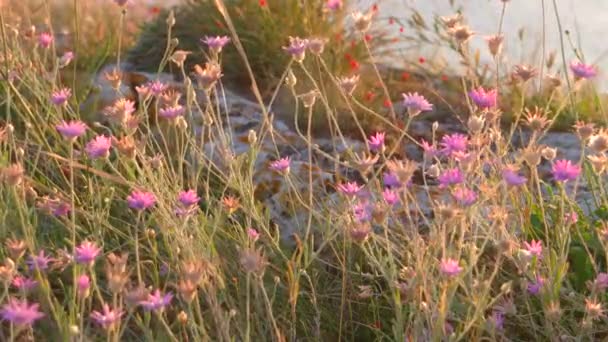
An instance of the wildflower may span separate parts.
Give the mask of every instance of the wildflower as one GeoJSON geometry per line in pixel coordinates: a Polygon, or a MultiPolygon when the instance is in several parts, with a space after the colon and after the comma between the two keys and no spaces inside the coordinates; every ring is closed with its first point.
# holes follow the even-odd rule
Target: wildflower
{"type": "Polygon", "coordinates": [[[558,160],[553,164],[552,171],[554,180],[560,182],[572,181],[577,179],[581,171],[581,167],[572,163],[570,160],[565,160],[558,160]]]}
{"type": "Polygon", "coordinates": [[[159,110],[159,116],[163,118],[167,119],[173,122],[175,122],[177,118],[183,115],[185,111],[184,107],[180,105],[177,105],[173,106],[165,107],[159,110]]]}
{"type": "Polygon", "coordinates": [[[491,36],[485,37],[490,52],[494,57],[500,54],[502,49],[502,45],[504,38],[502,35],[493,35],[491,36]]]}
{"type": "Polygon", "coordinates": [[[148,209],[152,207],[156,204],[156,198],[154,194],[150,192],[140,191],[134,189],[127,198],[128,206],[131,208],[139,211],[148,209]]]}
{"type": "Polygon", "coordinates": [[[161,311],[172,302],[173,294],[169,293],[163,295],[159,288],[153,292],[153,293],[149,294],[147,299],[139,302],[139,304],[143,306],[146,310],[151,311],[161,311]]]}
{"type": "Polygon", "coordinates": [[[385,147],[384,142],[385,144],[385,133],[383,132],[377,132],[376,134],[369,137],[367,142],[371,151],[375,152],[379,152],[383,151],[385,147]]]}
{"type": "Polygon", "coordinates": [[[459,168],[452,168],[452,169],[448,169],[439,175],[438,180],[440,184],[440,188],[444,188],[450,186],[459,184],[463,182],[464,181],[464,177],[459,168]]]}
{"type": "Polygon", "coordinates": [[[582,121],[577,121],[573,127],[574,127],[577,133],[577,134],[582,141],[586,141],[588,139],[593,135],[595,131],[594,124],[592,123],[586,123],[582,121]]]}
{"type": "Polygon", "coordinates": [[[441,150],[442,154],[449,156],[453,156],[455,152],[466,152],[468,144],[468,137],[465,135],[457,133],[454,133],[450,135],[444,135],[441,140],[440,145],[442,148],[441,150]]]}
{"type": "Polygon", "coordinates": [[[372,23],[372,19],[375,12],[373,11],[368,11],[368,12],[364,14],[358,11],[351,14],[351,15],[354,21],[354,25],[357,30],[363,33],[367,32],[370,28],[372,23]]]}
{"type": "Polygon", "coordinates": [[[400,188],[403,184],[400,182],[399,178],[395,173],[391,172],[386,172],[384,173],[383,174],[383,183],[385,187],[392,188],[400,188]]]}
{"type": "Polygon", "coordinates": [[[524,184],[528,181],[527,180],[526,178],[518,174],[516,169],[513,167],[505,167],[502,171],[502,177],[505,182],[509,185],[512,186],[519,186],[524,184]]]}
{"type": "Polygon", "coordinates": [[[601,154],[599,155],[591,155],[587,156],[588,159],[593,169],[597,174],[601,174],[607,170],[608,166],[608,159],[605,154],[601,154]]]}
{"type": "Polygon", "coordinates": [[[76,283],[76,289],[78,294],[80,298],[85,298],[89,296],[90,290],[90,278],[85,274],[78,276],[76,283]]]}
{"type": "Polygon", "coordinates": [[[204,90],[208,90],[223,76],[220,65],[214,62],[205,62],[205,68],[203,68],[198,65],[194,66],[195,77],[200,87],[204,89],[204,90]]]}
{"type": "Polygon", "coordinates": [[[168,88],[168,85],[164,83],[157,79],[147,83],[146,87],[153,96],[158,97],[162,95],[168,88]]]}
{"type": "Polygon", "coordinates": [[[77,120],[67,121],[62,121],[60,124],[56,125],[56,129],[62,136],[68,140],[74,141],[75,139],[84,134],[87,128],[88,128],[86,124],[81,121],[77,120]]]}
{"type": "Polygon", "coordinates": [[[118,6],[122,7],[130,3],[132,1],[130,0],[114,0],[114,1],[118,6]]]}
{"type": "Polygon", "coordinates": [[[537,240],[533,240],[528,243],[525,240],[523,244],[526,252],[527,252],[531,255],[535,256],[540,259],[542,256],[543,249],[542,242],[537,240]]]}
{"type": "Polygon", "coordinates": [[[541,154],[543,158],[550,161],[554,160],[557,154],[557,150],[555,148],[547,147],[546,147],[541,150],[541,154]]]}
{"type": "Polygon", "coordinates": [[[588,144],[588,147],[594,152],[599,154],[608,151],[608,133],[605,129],[601,129],[600,131],[595,134],[590,136],[588,144]]]}
{"type": "Polygon", "coordinates": [[[72,94],[71,89],[67,88],[63,88],[59,90],[52,93],[51,98],[51,102],[56,105],[61,106],[65,105],[72,94]]]}
{"type": "Polygon", "coordinates": [[[457,260],[449,258],[445,258],[441,260],[440,267],[440,271],[446,276],[451,278],[457,276],[462,271],[462,267],[459,266],[459,262],[457,260]]]}
{"type": "Polygon", "coordinates": [[[50,214],[57,217],[65,216],[69,213],[71,209],[71,205],[66,201],[59,198],[51,198],[45,195],[38,203],[38,207],[50,214]]]}
{"type": "Polygon", "coordinates": [[[561,86],[562,82],[560,78],[556,76],[551,75],[547,75],[546,77],[545,75],[544,82],[546,87],[549,92],[553,91],[557,88],[561,86]]]}
{"type": "Polygon", "coordinates": [[[264,270],[266,263],[263,255],[260,250],[248,249],[244,249],[240,254],[239,261],[245,272],[252,273],[260,273],[264,270]]]}
{"type": "Polygon", "coordinates": [[[366,222],[370,220],[372,212],[371,213],[371,208],[368,202],[366,201],[359,201],[352,206],[354,219],[358,223],[366,222]]]}
{"type": "Polygon", "coordinates": [[[3,181],[5,181],[8,185],[12,186],[16,186],[21,184],[23,180],[24,174],[25,176],[25,171],[23,167],[20,163],[14,163],[4,168],[0,169],[0,175],[3,181]]]}
{"type": "Polygon", "coordinates": [[[316,100],[316,98],[319,94],[317,90],[316,89],[308,92],[304,94],[300,95],[303,104],[305,108],[309,108],[313,106],[316,100]]]}
{"type": "Polygon", "coordinates": [[[307,39],[302,39],[298,37],[293,37],[289,36],[289,45],[282,48],[292,56],[295,61],[300,62],[304,60],[305,56],[305,52],[309,42],[307,39]]]}
{"type": "Polygon", "coordinates": [[[290,161],[291,163],[290,157],[284,157],[270,163],[270,169],[276,172],[286,175],[289,173],[290,169],[290,161]]]}
{"type": "Polygon", "coordinates": [[[393,190],[389,188],[383,190],[382,195],[383,199],[389,206],[393,206],[399,202],[399,195],[393,190]]]}
{"type": "Polygon", "coordinates": [[[291,68],[290,68],[287,73],[286,77],[285,78],[285,83],[288,87],[293,88],[294,88],[297,83],[297,79],[291,68]]]}
{"type": "Polygon", "coordinates": [[[447,29],[450,29],[454,27],[462,21],[462,15],[459,13],[456,14],[451,16],[442,16],[439,18],[447,29]]]}
{"type": "Polygon", "coordinates": [[[350,229],[349,234],[352,239],[357,243],[362,243],[366,241],[369,237],[371,232],[371,226],[369,222],[359,222],[361,223],[357,223],[350,229]]]}
{"type": "Polygon", "coordinates": [[[22,240],[17,240],[8,238],[5,244],[8,252],[10,256],[13,260],[17,260],[21,258],[25,252],[26,246],[24,241],[22,240]]]}
{"type": "Polygon", "coordinates": [[[543,110],[536,107],[532,110],[526,109],[526,123],[532,130],[537,131],[541,131],[545,129],[545,128],[552,123],[552,120],[547,119],[543,110]]]}
{"type": "Polygon", "coordinates": [[[495,89],[486,90],[482,87],[478,87],[478,88],[469,92],[469,96],[474,103],[481,109],[488,109],[496,107],[497,103],[497,90],[495,89]]]}
{"type": "Polygon", "coordinates": [[[223,206],[228,212],[230,214],[234,213],[240,206],[240,202],[237,197],[229,196],[224,196],[221,201],[223,206]]]}
{"type": "Polygon", "coordinates": [[[592,285],[592,288],[596,290],[597,291],[603,291],[607,289],[608,289],[608,273],[599,272],[597,276],[592,285]]]}
{"type": "Polygon", "coordinates": [[[355,182],[346,182],[348,183],[344,183],[337,185],[337,190],[342,193],[348,197],[356,197],[363,188],[364,187],[360,185],[355,182]]]}
{"type": "Polygon", "coordinates": [[[340,10],[343,6],[343,4],[342,0],[327,0],[326,5],[325,3],[325,8],[329,10],[334,11],[340,10]]]}
{"type": "Polygon", "coordinates": [[[537,75],[537,73],[536,69],[530,66],[526,65],[516,65],[513,72],[513,76],[517,78],[523,82],[525,82],[531,79],[537,75]]]}
{"type": "Polygon", "coordinates": [[[316,55],[320,55],[323,53],[325,45],[328,41],[326,38],[310,38],[307,45],[308,49],[314,54],[316,55]]]}
{"type": "Polygon", "coordinates": [[[38,43],[41,47],[46,49],[50,47],[54,39],[52,35],[50,33],[44,32],[38,36],[38,43]]]}
{"type": "Polygon", "coordinates": [[[222,51],[223,47],[228,44],[231,40],[229,37],[225,36],[218,36],[212,37],[206,36],[205,38],[200,40],[202,44],[203,43],[206,44],[213,53],[218,54],[222,51]]]}
{"type": "Polygon", "coordinates": [[[477,199],[477,195],[474,191],[463,186],[459,186],[461,187],[458,187],[452,191],[452,195],[458,203],[464,206],[469,206],[473,204],[477,199]]]}
{"type": "Polygon", "coordinates": [[[355,76],[347,77],[341,77],[338,81],[340,87],[344,93],[350,96],[352,96],[353,93],[356,87],[360,77],[359,75],[353,75],[355,76]]]}
{"type": "Polygon", "coordinates": [[[531,167],[535,167],[540,163],[542,154],[541,155],[541,150],[539,147],[535,146],[528,146],[527,148],[521,151],[520,152],[521,158],[531,167]]]}
{"type": "Polygon", "coordinates": [[[574,211],[567,213],[564,216],[564,222],[567,224],[576,224],[578,221],[578,214],[574,211]]]}
{"type": "Polygon", "coordinates": [[[367,175],[372,169],[379,159],[379,155],[366,155],[364,154],[360,156],[356,154],[355,155],[354,162],[357,168],[363,175],[367,175]]]}
{"type": "Polygon", "coordinates": [[[468,26],[462,25],[456,25],[454,26],[448,30],[448,33],[453,36],[457,43],[462,44],[468,41],[475,33],[476,32],[471,31],[468,26]]]}
{"type": "Polygon", "coordinates": [[[420,143],[420,145],[424,152],[424,156],[427,157],[431,158],[435,156],[437,154],[437,150],[434,144],[430,144],[430,143],[423,139],[422,139],[420,143]]]}
{"type": "Polygon", "coordinates": [[[63,68],[70,64],[74,57],[74,53],[71,51],[67,51],[59,58],[58,63],[59,68],[63,68]]]}
{"type": "Polygon", "coordinates": [[[598,302],[594,299],[585,299],[585,311],[590,320],[594,320],[604,316],[604,311],[600,302],[598,302]]]}
{"type": "Polygon", "coordinates": [[[52,260],[52,258],[46,255],[44,250],[40,250],[40,252],[36,255],[31,255],[28,261],[27,262],[28,265],[30,270],[46,271],[49,267],[49,264],[52,260]]]}
{"type": "Polygon", "coordinates": [[[135,102],[124,98],[121,98],[115,102],[112,106],[106,107],[104,110],[104,115],[108,117],[111,121],[117,124],[124,125],[128,122],[132,115],[135,111],[135,102]]]}
{"type": "Polygon", "coordinates": [[[249,227],[251,228],[247,228],[247,234],[249,239],[254,242],[258,240],[260,235],[258,231],[256,229],[249,227]]]}
{"type": "Polygon", "coordinates": [[[527,290],[529,294],[533,295],[537,295],[541,292],[540,291],[544,285],[545,281],[545,279],[539,276],[537,276],[535,281],[529,282],[527,286],[527,290]]]}
{"type": "Polygon", "coordinates": [[[180,68],[184,66],[184,62],[188,58],[186,57],[192,53],[191,51],[177,50],[172,54],[171,59],[171,61],[175,63],[180,68]]]}
{"type": "Polygon", "coordinates": [[[124,312],[119,309],[111,309],[108,304],[104,303],[102,307],[103,312],[97,311],[91,312],[90,316],[97,324],[101,325],[104,329],[109,330],[113,330],[119,322],[124,312]]]}
{"type": "Polygon", "coordinates": [[[25,299],[21,301],[15,298],[9,298],[8,303],[2,306],[0,310],[0,315],[2,319],[18,326],[30,326],[37,320],[45,316],[39,310],[39,304],[29,304],[25,299]]]}
{"type": "Polygon", "coordinates": [[[416,92],[412,93],[402,94],[403,98],[403,105],[407,108],[409,116],[413,117],[421,113],[421,112],[430,111],[433,109],[433,105],[428,102],[424,96],[420,95],[416,92]]]}
{"type": "Polygon", "coordinates": [[[28,292],[32,290],[38,286],[38,282],[35,280],[19,275],[14,277],[11,283],[15,288],[19,290],[24,292],[28,292]]]}
{"type": "Polygon", "coordinates": [[[129,275],[126,269],[126,266],[128,258],[128,254],[123,254],[122,256],[118,256],[114,253],[110,253],[107,257],[105,268],[106,277],[108,281],[108,287],[112,293],[116,294],[122,292],[125,285],[129,278],[129,275]]]}
{"type": "Polygon", "coordinates": [[[120,154],[125,156],[130,159],[135,158],[136,153],[136,149],[135,142],[131,135],[126,135],[119,139],[112,138],[113,144],[120,154]]]}
{"type": "Polygon", "coordinates": [[[478,133],[482,131],[485,123],[485,118],[478,116],[473,115],[471,116],[470,116],[467,122],[467,127],[470,131],[472,133],[478,133]]]}
{"type": "Polygon", "coordinates": [[[103,158],[107,158],[110,153],[110,149],[112,145],[112,139],[103,135],[99,135],[87,143],[85,150],[90,158],[94,159],[103,158]]]}
{"type": "Polygon", "coordinates": [[[570,63],[570,68],[576,79],[587,79],[595,77],[597,75],[597,71],[595,67],[591,65],[585,64],[579,61],[574,61],[570,63]]]}
{"type": "Polygon", "coordinates": [[[189,189],[191,190],[183,191],[179,192],[178,197],[178,202],[185,207],[189,207],[197,205],[200,200],[200,198],[197,194],[195,190],[189,189]]]}
{"type": "Polygon", "coordinates": [[[101,248],[97,247],[96,243],[86,240],[79,245],[79,246],[75,248],[75,252],[74,259],[77,263],[92,266],[95,260],[98,256],[101,251],[101,248]]]}

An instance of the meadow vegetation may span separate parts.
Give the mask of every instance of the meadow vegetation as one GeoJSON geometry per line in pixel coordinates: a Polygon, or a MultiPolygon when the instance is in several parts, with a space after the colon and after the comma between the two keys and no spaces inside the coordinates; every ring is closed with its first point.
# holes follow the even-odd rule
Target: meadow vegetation
{"type": "Polygon", "coordinates": [[[517,34],[497,12],[497,32],[476,33],[457,12],[427,19],[414,10],[401,18],[382,8],[382,1],[369,7],[348,0],[188,0],[172,8],[159,8],[125,0],[77,1],[0,1],[0,285],[0,340],[77,341],[288,341],[303,340],[490,341],[605,340],[608,326],[604,308],[608,286],[608,195],[604,186],[608,146],[603,96],[594,85],[599,70],[566,45],[558,52],[543,51],[540,63],[509,65],[502,47],[504,36],[517,34]],[[571,131],[580,145],[576,159],[543,142],[555,129],[571,131]],[[422,54],[422,46],[444,47],[458,57],[451,64],[422,54]],[[487,39],[487,51],[474,51],[469,45],[470,39],[487,39]],[[258,118],[240,132],[235,131],[244,116],[258,118]],[[101,111],[85,106],[96,96],[101,111]],[[280,202],[279,214],[269,205],[270,198],[280,202]],[[451,132],[441,128],[446,121],[457,124],[451,132]]]}

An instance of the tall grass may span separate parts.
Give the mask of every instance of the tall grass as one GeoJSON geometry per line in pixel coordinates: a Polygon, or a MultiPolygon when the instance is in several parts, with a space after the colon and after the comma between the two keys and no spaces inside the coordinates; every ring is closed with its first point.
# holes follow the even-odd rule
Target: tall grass
{"type": "MultiPolygon", "coordinates": [[[[543,97],[541,109],[534,110],[535,99],[524,95],[531,84],[520,69],[517,84],[496,75],[480,77],[465,39],[437,19],[436,32],[457,49],[468,71],[446,96],[445,88],[415,87],[432,101],[433,110],[424,97],[408,94],[404,103],[382,103],[409,88],[398,88],[380,63],[382,49],[369,43],[367,26],[342,9],[326,9],[326,1],[288,1],[285,8],[274,2],[243,1],[238,3],[194,1],[160,18],[155,25],[164,36],[152,66],[158,70],[174,69],[178,82],[152,83],[163,75],[152,74],[148,83],[137,83],[137,102],[130,103],[120,84],[128,78],[108,76],[119,101],[109,103],[102,120],[86,120],[94,115],[80,110],[85,93],[61,99],[59,89],[74,88],[74,64],[62,64],[58,40],[48,43],[13,28],[6,10],[0,11],[2,119],[0,130],[0,238],[5,242],[0,252],[2,340],[144,340],[148,341],[265,340],[509,340],[606,339],[603,309],[606,287],[608,198],[603,185],[608,141],[607,131],[579,123],[580,159],[565,161],[541,142],[556,118],[564,110],[566,95],[543,97]],[[332,65],[345,46],[329,42],[325,53],[315,54],[308,45],[305,57],[284,51],[289,42],[282,29],[302,38],[327,37],[347,26],[366,71],[353,93],[343,78],[356,74],[346,66],[332,65]],[[413,136],[413,129],[431,111],[444,111],[456,88],[462,110],[462,133],[440,132],[440,123],[430,125],[426,143],[413,136]],[[188,37],[179,11],[194,11],[198,5],[213,8],[222,27],[188,37]],[[213,67],[230,70],[251,88],[257,104],[231,94],[213,67]],[[496,88],[502,104],[515,92],[518,105],[504,107],[516,120],[505,129],[499,105],[477,87],[496,88]],[[232,41],[218,53],[197,45],[200,35],[228,34],[232,41]],[[294,129],[283,129],[272,105],[278,97],[288,98],[280,109],[294,129]],[[368,83],[374,83],[381,102],[365,101],[368,83]],[[312,125],[322,119],[330,139],[320,139],[312,125]],[[386,138],[371,139],[370,121],[386,131],[386,138]],[[425,155],[415,162],[403,156],[406,145],[425,155]],[[514,134],[524,132],[520,149],[512,145],[514,134]],[[587,204],[576,200],[583,189],[589,194],[587,204]],[[73,122],[85,120],[88,128],[82,133],[73,122]],[[258,23],[273,23],[255,34],[258,23]],[[194,63],[202,68],[189,78],[194,63]],[[272,83],[269,94],[259,88],[272,83]],[[271,75],[270,83],[257,78],[271,75]],[[348,121],[354,133],[344,131],[348,121]]],[[[128,27],[131,11],[113,3],[103,9],[109,14],[108,29],[122,18],[128,27]]],[[[108,44],[118,60],[118,45],[129,44],[122,30],[108,44]]],[[[78,52],[100,51],[75,42],[76,62],[86,64],[78,52]]],[[[382,16],[376,13],[369,22],[375,30],[382,16]]],[[[75,11],[74,23],[83,23],[82,9],[75,11]]],[[[93,44],[90,35],[82,29],[78,36],[93,44]]],[[[48,3],[43,18],[55,19],[48,3]]],[[[579,79],[576,83],[584,87],[592,80],[579,79]]],[[[578,96],[581,106],[590,104],[578,96]]]]}

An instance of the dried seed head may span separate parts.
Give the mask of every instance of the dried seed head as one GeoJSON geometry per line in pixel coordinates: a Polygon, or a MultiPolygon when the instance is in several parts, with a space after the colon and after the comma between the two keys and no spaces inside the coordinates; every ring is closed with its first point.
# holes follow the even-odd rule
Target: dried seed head
{"type": "Polygon", "coordinates": [[[320,55],[323,53],[325,45],[328,41],[328,39],[324,38],[310,38],[308,42],[308,48],[312,53],[316,55],[320,55]]]}
{"type": "Polygon", "coordinates": [[[494,36],[489,36],[485,38],[486,41],[488,45],[488,48],[492,56],[496,56],[500,54],[501,53],[504,37],[501,35],[492,35],[494,36]]]}
{"type": "Polygon", "coordinates": [[[194,299],[197,293],[197,284],[189,280],[183,280],[178,283],[178,292],[181,298],[187,303],[191,303],[194,299]]]}
{"type": "Polygon", "coordinates": [[[300,95],[300,97],[305,108],[311,108],[314,104],[319,93],[317,90],[312,90],[304,94],[300,95]]]}
{"type": "Polygon", "coordinates": [[[520,155],[523,160],[531,167],[533,168],[539,165],[541,160],[541,149],[537,146],[530,146],[525,149],[520,151],[520,155]]]}
{"type": "Polygon", "coordinates": [[[454,27],[461,22],[463,18],[461,14],[459,13],[458,13],[451,16],[441,16],[440,19],[443,23],[446,28],[450,29],[454,27]]]}
{"type": "Polygon", "coordinates": [[[10,238],[6,240],[6,247],[10,256],[12,260],[18,260],[22,257],[24,253],[26,248],[26,244],[23,240],[13,239],[10,238]]]}
{"type": "Polygon", "coordinates": [[[176,50],[171,57],[171,61],[175,63],[180,68],[184,66],[184,63],[187,58],[188,55],[192,53],[193,52],[181,50],[176,50]]]}
{"type": "Polygon", "coordinates": [[[354,21],[354,25],[356,29],[360,32],[364,33],[368,31],[370,28],[372,23],[372,19],[375,12],[371,10],[364,14],[360,12],[355,12],[351,14],[354,21]]]}
{"type": "Polygon", "coordinates": [[[541,150],[541,154],[543,158],[549,161],[553,161],[556,157],[557,153],[557,148],[545,147],[541,150]]]}
{"type": "Polygon", "coordinates": [[[264,270],[266,265],[266,261],[261,251],[262,250],[246,249],[241,252],[239,261],[241,265],[246,272],[251,273],[261,274],[264,270]]]}
{"type": "Polygon", "coordinates": [[[181,310],[177,316],[178,321],[183,325],[187,324],[188,318],[188,317],[187,313],[182,310],[182,312],[181,310]]]}
{"type": "Polygon", "coordinates": [[[286,85],[292,88],[296,85],[297,81],[297,79],[295,75],[292,70],[293,69],[289,69],[287,73],[285,81],[286,85]]]}
{"type": "Polygon", "coordinates": [[[400,182],[400,183],[405,185],[409,183],[414,173],[418,168],[417,162],[405,159],[407,160],[390,160],[385,163],[387,167],[392,173],[396,175],[400,182]]]}
{"type": "Polygon", "coordinates": [[[605,154],[601,153],[603,154],[593,155],[588,155],[587,157],[594,171],[599,175],[599,174],[603,174],[608,168],[608,158],[605,154]]]}
{"type": "Polygon", "coordinates": [[[542,131],[552,123],[552,120],[546,119],[547,112],[540,108],[535,106],[533,110],[527,109],[525,110],[526,114],[526,123],[532,130],[537,131],[542,131]]]}
{"type": "Polygon", "coordinates": [[[136,307],[139,303],[148,299],[149,295],[149,291],[143,285],[139,285],[136,287],[132,287],[126,292],[124,296],[124,300],[127,306],[131,308],[136,307]]]}
{"type": "Polygon", "coordinates": [[[126,135],[119,139],[113,138],[113,144],[120,154],[130,159],[134,159],[136,154],[136,148],[134,139],[130,135],[126,135]]]}
{"type": "Polygon", "coordinates": [[[588,317],[592,320],[598,319],[605,315],[604,314],[601,302],[598,302],[594,299],[585,299],[585,311],[588,317]]]}
{"type": "Polygon", "coordinates": [[[367,222],[361,222],[363,223],[358,223],[354,224],[354,226],[350,228],[349,233],[350,236],[353,241],[357,243],[362,243],[366,241],[369,237],[371,232],[371,225],[367,222]]]}
{"type": "Polygon", "coordinates": [[[226,211],[230,214],[234,213],[240,206],[240,201],[235,197],[231,196],[227,196],[222,199],[222,205],[226,211]]]}
{"type": "Polygon", "coordinates": [[[526,65],[518,65],[514,67],[513,76],[523,82],[525,82],[531,79],[537,75],[537,73],[536,69],[530,66],[526,65]]]}
{"type": "Polygon", "coordinates": [[[107,81],[109,82],[113,89],[118,90],[119,90],[122,82],[122,74],[117,68],[113,68],[111,72],[106,72],[104,75],[107,81]]]}
{"type": "Polygon", "coordinates": [[[195,65],[194,70],[194,75],[199,85],[202,89],[207,90],[211,89],[219,79],[223,76],[220,65],[215,62],[206,62],[204,69],[199,65],[195,65]]]}
{"type": "Polygon", "coordinates": [[[573,127],[574,127],[579,137],[582,141],[586,141],[588,139],[594,134],[595,130],[594,124],[592,123],[586,123],[582,121],[577,121],[573,127]]]}
{"type": "Polygon", "coordinates": [[[589,139],[588,146],[592,151],[599,154],[608,151],[608,131],[605,129],[601,129],[595,134],[591,135],[589,139]]]}
{"type": "Polygon", "coordinates": [[[462,44],[468,41],[475,33],[468,28],[470,27],[463,25],[456,25],[448,30],[448,33],[453,36],[457,43],[462,44]]]}
{"type": "Polygon", "coordinates": [[[485,122],[485,118],[484,118],[480,116],[470,116],[467,122],[467,126],[471,133],[475,134],[481,132],[483,129],[485,122]]]}
{"type": "Polygon", "coordinates": [[[358,75],[353,75],[355,76],[347,77],[341,77],[338,82],[340,87],[344,93],[350,96],[352,96],[353,93],[359,81],[360,76],[358,75]]]}
{"type": "Polygon", "coordinates": [[[19,163],[15,163],[6,167],[1,170],[1,174],[3,181],[7,183],[10,186],[16,186],[22,183],[25,172],[21,164],[19,163]]]}

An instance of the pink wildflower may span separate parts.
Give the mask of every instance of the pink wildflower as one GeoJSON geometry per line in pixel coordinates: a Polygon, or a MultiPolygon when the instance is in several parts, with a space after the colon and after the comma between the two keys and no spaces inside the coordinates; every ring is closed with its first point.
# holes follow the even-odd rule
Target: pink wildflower
{"type": "Polygon", "coordinates": [[[111,309],[107,304],[103,304],[103,311],[101,312],[97,311],[93,311],[90,316],[97,324],[101,325],[104,329],[109,330],[113,329],[117,325],[121,318],[123,314],[122,310],[116,309],[111,309]]]}
{"type": "Polygon", "coordinates": [[[371,135],[368,139],[368,144],[371,151],[378,152],[382,151],[384,149],[385,137],[385,133],[383,132],[378,132],[374,135],[371,135]]]}
{"type": "Polygon", "coordinates": [[[308,39],[302,39],[298,37],[289,37],[290,43],[289,45],[283,48],[286,52],[290,54],[297,62],[302,62],[305,57],[305,52],[308,46],[308,39]]]}
{"type": "Polygon", "coordinates": [[[34,270],[45,271],[49,268],[49,264],[52,260],[52,258],[47,255],[45,255],[45,251],[44,250],[40,250],[40,252],[36,255],[31,255],[28,260],[27,263],[29,267],[30,270],[34,270]]]}
{"type": "Polygon", "coordinates": [[[162,310],[171,303],[174,294],[168,293],[163,295],[161,291],[158,289],[153,292],[154,293],[149,294],[147,299],[139,302],[139,304],[143,306],[145,310],[152,311],[162,310]]]}
{"type": "Polygon", "coordinates": [[[270,169],[276,172],[284,174],[288,174],[290,170],[290,157],[285,157],[272,162],[271,161],[270,168],[270,169]]]}
{"type": "Polygon", "coordinates": [[[441,151],[444,155],[448,156],[452,156],[456,152],[466,152],[468,145],[468,138],[465,134],[454,133],[449,135],[444,135],[441,140],[440,145],[442,147],[441,151]]]}
{"type": "Polygon", "coordinates": [[[570,63],[570,68],[576,79],[587,79],[595,77],[597,75],[597,71],[595,67],[591,65],[585,64],[579,61],[574,61],[570,63]]]}
{"type": "Polygon", "coordinates": [[[56,129],[65,139],[73,141],[77,138],[85,133],[88,127],[85,123],[79,120],[73,120],[67,122],[63,120],[60,124],[56,125],[56,129]]]}
{"type": "Polygon", "coordinates": [[[177,105],[165,107],[159,110],[159,116],[165,119],[172,120],[174,120],[181,116],[185,113],[185,108],[178,104],[177,105]]]}
{"type": "Polygon", "coordinates": [[[45,316],[39,310],[39,304],[29,304],[25,299],[21,301],[15,298],[9,298],[8,303],[2,306],[2,309],[0,309],[0,315],[4,321],[8,321],[18,326],[30,326],[37,320],[45,316]]]}
{"type": "Polygon", "coordinates": [[[206,36],[205,38],[200,40],[200,41],[208,46],[210,50],[217,54],[221,52],[224,46],[229,43],[231,39],[229,37],[225,36],[218,36],[212,37],[206,36]]]}
{"type": "Polygon", "coordinates": [[[141,211],[148,209],[152,207],[156,204],[156,198],[154,194],[150,192],[141,191],[133,190],[131,194],[127,198],[128,206],[133,209],[141,211]]]}
{"type": "Polygon", "coordinates": [[[448,277],[454,277],[458,275],[462,271],[462,267],[459,266],[459,262],[457,260],[449,258],[444,258],[443,260],[442,258],[440,265],[440,269],[441,273],[442,273],[448,277]]]}
{"type": "Polygon", "coordinates": [[[382,193],[383,199],[388,205],[392,206],[398,203],[400,199],[399,200],[399,195],[394,190],[387,188],[382,193]]]}
{"type": "Polygon", "coordinates": [[[464,181],[464,177],[460,169],[456,168],[452,168],[452,169],[445,170],[442,174],[439,175],[438,180],[440,184],[440,188],[444,188],[450,186],[459,184],[463,182],[464,181]]]}
{"type": "Polygon", "coordinates": [[[74,259],[77,263],[92,266],[95,260],[98,256],[101,251],[101,248],[97,247],[96,243],[85,240],[79,246],[75,248],[75,254],[74,259]]]}
{"type": "Polygon", "coordinates": [[[250,240],[254,242],[258,240],[260,235],[259,233],[256,229],[249,227],[251,228],[247,228],[247,234],[250,240]]]}
{"type": "Polygon", "coordinates": [[[433,105],[428,102],[424,96],[420,95],[416,92],[412,93],[402,94],[403,98],[403,105],[408,109],[408,114],[412,117],[417,115],[421,113],[421,112],[430,111],[433,109],[433,105]]]}
{"type": "Polygon", "coordinates": [[[502,170],[502,177],[505,182],[509,185],[513,186],[517,186],[525,184],[527,180],[524,176],[519,175],[515,169],[511,167],[507,167],[502,170]]]}
{"type": "Polygon", "coordinates": [[[532,281],[528,283],[527,288],[528,293],[532,295],[538,295],[543,286],[545,282],[545,279],[539,276],[537,276],[535,281],[532,281]]]}
{"type": "Polygon", "coordinates": [[[349,182],[345,183],[342,183],[338,185],[337,186],[337,190],[345,195],[349,197],[355,197],[363,188],[364,187],[360,185],[355,182],[349,182]]]}
{"type": "Polygon", "coordinates": [[[56,105],[58,106],[62,106],[66,104],[68,99],[70,98],[72,93],[70,88],[63,88],[59,90],[52,93],[51,98],[51,102],[56,105]]]}
{"type": "Polygon", "coordinates": [[[552,167],[552,171],[554,180],[560,182],[573,181],[577,179],[581,171],[581,167],[573,163],[569,160],[565,160],[557,160],[552,167]]]}
{"type": "Polygon", "coordinates": [[[50,47],[54,39],[52,35],[50,33],[44,32],[38,36],[38,44],[42,47],[46,49],[50,47]]]}
{"type": "Polygon", "coordinates": [[[99,135],[87,143],[85,150],[90,158],[94,159],[103,158],[107,158],[110,153],[110,149],[112,145],[112,139],[109,137],[103,135],[99,135]]]}
{"type": "Polygon", "coordinates": [[[195,190],[190,189],[190,190],[185,191],[181,191],[178,195],[178,200],[183,206],[188,207],[192,206],[197,205],[200,200],[200,198],[197,194],[195,190]]]}
{"type": "Polygon", "coordinates": [[[30,278],[25,277],[20,275],[14,277],[11,283],[12,285],[13,286],[19,290],[24,292],[28,292],[32,290],[38,286],[38,282],[30,278]]]}
{"type": "Polygon", "coordinates": [[[542,258],[542,252],[543,250],[542,241],[533,240],[532,241],[523,243],[524,246],[526,251],[531,255],[537,256],[539,259],[542,258]]]}
{"type": "Polygon", "coordinates": [[[452,191],[452,195],[458,203],[464,206],[469,206],[473,204],[477,199],[477,195],[474,191],[463,186],[459,186],[461,187],[458,187],[452,191]]]}
{"type": "Polygon", "coordinates": [[[486,90],[479,86],[478,88],[469,92],[469,96],[476,106],[482,109],[488,109],[496,107],[497,103],[497,93],[496,89],[486,90]]]}
{"type": "Polygon", "coordinates": [[[76,285],[76,289],[79,296],[79,297],[84,298],[88,297],[89,292],[90,288],[90,279],[85,273],[77,278],[76,285]]]}
{"type": "Polygon", "coordinates": [[[335,11],[339,10],[343,7],[343,3],[342,0],[327,0],[325,7],[329,10],[335,11]]]}

